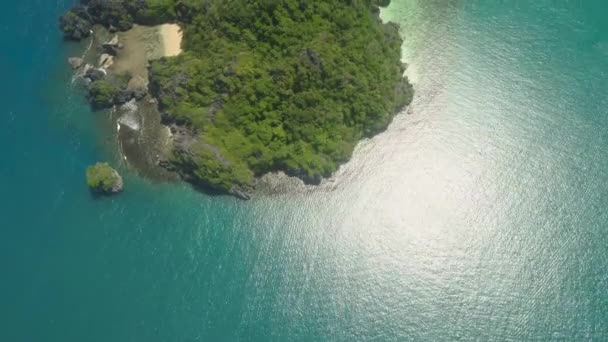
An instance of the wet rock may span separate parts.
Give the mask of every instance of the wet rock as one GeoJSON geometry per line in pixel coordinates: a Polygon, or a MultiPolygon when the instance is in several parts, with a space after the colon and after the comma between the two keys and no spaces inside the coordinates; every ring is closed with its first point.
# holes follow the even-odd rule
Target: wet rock
{"type": "Polygon", "coordinates": [[[78,57],[70,57],[69,59],[68,57],[68,62],[72,68],[72,69],[76,69],[80,68],[83,64],[83,59],[78,57]]]}
{"type": "Polygon", "coordinates": [[[103,70],[95,68],[89,65],[88,64],[89,68],[87,69],[87,66],[85,66],[85,70],[86,68],[87,70],[84,74],[84,77],[87,78],[93,82],[95,82],[101,80],[105,78],[106,74],[103,70]]]}

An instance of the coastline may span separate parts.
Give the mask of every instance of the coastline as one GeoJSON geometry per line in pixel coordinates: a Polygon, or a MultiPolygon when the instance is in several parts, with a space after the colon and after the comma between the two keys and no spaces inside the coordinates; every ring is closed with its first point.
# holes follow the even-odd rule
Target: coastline
{"type": "MultiPolygon", "coordinates": [[[[121,154],[125,161],[141,174],[151,179],[159,181],[174,181],[178,179],[177,175],[158,165],[159,159],[163,159],[170,151],[172,147],[172,139],[169,127],[162,124],[161,115],[158,110],[156,100],[148,94],[145,98],[136,102],[129,106],[121,106],[115,109],[119,129],[117,133],[121,154]]],[[[149,79],[148,74],[148,67],[151,60],[155,60],[176,52],[175,46],[180,52],[181,34],[179,25],[163,25],[149,26],[135,25],[129,30],[118,34],[125,47],[116,60],[116,64],[123,69],[119,71],[129,73],[132,77],[128,86],[148,88],[149,79]]]]}
{"type": "MultiPolygon", "coordinates": [[[[306,134],[309,140],[312,133],[301,127],[290,130],[268,128],[266,120],[260,132],[271,133],[256,136],[237,129],[226,135],[225,126],[207,125],[212,129],[204,135],[198,134],[196,128],[186,124],[195,116],[207,111],[212,124],[216,114],[223,106],[228,94],[226,84],[232,84],[251,88],[253,83],[247,81],[241,64],[233,65],[224,76],[230,78],[231,83],[198,84],[196,89],[204,89],[204,96],[185,97],[195,103],[186,103],[186,108],[197,108],[197,111],[183,110],[184,98],[175,91],[185,89],[180,83],[207,77],[205,72],[200,78],[190,73],[203,71],[199,68],[184,70],[184,58],[168,58],[181,55],[183,31],[175,18],[160,17],[153,20],[133,19],[121,27],[115,26],[123,17],[106,8],[109,16],[82,16],[81,10],[87,12],[88,6],[74,8],[60,19],[60,25],[68,39],[78,40],[91,36],[101,43],[93,53],[92,64],[99,67],[85,65],[83,79],[89,91],[88,97],[95,110],[112,109],[112,117],[119,117],[116,125],[124,160],[138,165],[137,169],[155,169],[160,167],[203,189],[231,194],[247,200],[263,175],[283,172],[286,176],[295,177],[307,185],[319,185],[338,171],[340,163],[348,161],[358,143],[349,130],[352,122],[341,122],[337,125],[347,139],[330,139],[327,134],[320,134],[319,143],[327,145],[325,150],[312,150],[311,141],[288,145],[290,153],[279,156],[279,162],[273,159],[277,148],[267,148],[271,138],[279,145],[286,134],[306,134]],[[239,147],[227,146],[241,139],[239,147]],[[204,99],[215,96],[211,105],[204,99]],[[261,138],[268,144],[257,144],[261,138]],[[247,157],[247,153],[254,153],[255,157],[247,157]],[[88,31],[90,24],[96,24],[88,31]]],[[[384,69],[396,80],[383,100],[391,106],[390,113],[378,114],[374,123],[360,115],[356,116],[367,129],[359,133],[364,136],[377,134],[385,130],[392,119],[411,99],[411,85],[403,76],[405,66],[399,62],[384,69]]],[[[297,61],[298,69],[314,78],[323,73],[324,66],[321,52],[306,48],[297,61]]],[[[395,24],[384,24],[387,38],[383,41],[391,47],[392,57],[396,55],[396,43],[402,42],[395,24]]],[[[269,112],[256,105],[247,112],[264,116],[269,112]]],[[[199,55],[196,59],[199,66],[213,65],[199,55]]],[[[324,95],[319,98],[333,98],[332,92],[321,86],[324,95]]],[[[302,119],[309,120],[314,114],[314,110],[307,110],[302,119]]],[[[267,76],[263,81],[271,88],[276,88],[267,76]]],[[[323,129],[315,127],[314,132],[322,133],[323,129]]],[[[224,44],[235,44],[226,38],[224,44]]]]}
{"type": "Polygon", "coordinates": [[[134,170],[141,175],[153,181],[178,181],[177,175],[158,165],[158,161],[168,154],[171,149],[172,143],[170,129],[161,123],[161,118],[155,99],[148,94],[148,66],[150,61],[159,59],[165,56],[165,49],[161,35],[160,25],[153,26],[135,25],[129,30],[122,32],[111,33],[104,27],[99,25],[94,27],[89,48],[82,54],[83,66],[75,70],[74,80],[78,80],[88,92],[91,81],[86,74],[86,69],[103,70],[105,81],[123,77],[127,74],[129,79],[125,86],[126,91],[137,91],[141,95],[124,103],[115,103],[111,107],[96,109],[105,111],[109,114],[104,116],[102,129],[111,133],[117,144],[110,149],[115,150],[119,161],[134,170]],[[120,46],[116,51],[111,64],[104,68],[99,65],[99,60],[102,53],[101,45],[115,39],[120,46]]]}

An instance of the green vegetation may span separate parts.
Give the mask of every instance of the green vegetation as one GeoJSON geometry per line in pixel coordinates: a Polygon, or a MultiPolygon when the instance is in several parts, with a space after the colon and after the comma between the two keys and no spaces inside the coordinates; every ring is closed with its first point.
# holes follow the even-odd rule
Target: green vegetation
{"type": "Polygon", "coordinates": [[[99,80],[92,83],[88,93],[89,100],[94,108],[102,108],[111,107],[114,103],[114,98],[118,95],[119,89],[115,85],[108,81],[104,80],[99,80]]]}
{"type": "Polygon", "coordinates": [[[96,21],[115,26],[122,21],[151,22],[179,21],[184,31],[183,54],[152,62],[150,69],[150,91],[158,98],[166,122],[188,127],[195,139],[186,146],[176,146],[171,161],[192,180],[217,189],[230,191],[234,186],[249,187],[254,177],[270,171],[282,170],[309,183],[316,183],[336,170],[340,164],[349,159],[357,142],[362,138],[372,136],[386,129],[396,112],[411,101],[413,90],[407,79],[403,77],[404,67],[400,61],[402,41],[396,24],[383,24],[378,17],[378,5],[388,5],[389,0],[260,0],[254,1],[232,0],[156,0],[152,1],[112,0],[126,8],[119,19],[106,16],[96,21]],[[134,10],[133,3],[141,7],[134,10]]]}
{"type": "Polygon", "coordinates": [[[154,62],[151,69],[152,88],[159,98],[163,111],[174,121],[192,126],[199,137],[188,153],[175,153],[174,160],[177,164],[188,165],[195,177],[202,179],[217,187],[227,189],[234,184],[249,185],[254,176],[273,170],[283,170],[314,184],[333,172],[351,156],[354,146],[362,137],[375,135],[387,127],[396,111],[411,101],[412,88],[402,76],[404,70],[400,62],[401,40],[396,25],[383,25],[375,14],[369,1],[256,1],[245,4],[240,1],[211,2],[204,11],[200,11],[185,28],[184,55],[154,62]]]}
{"type": "MultiPolygon", "coordinates": [[[[92,82],[88,90],[88,99],[94,109],[99,109],[112,107],[114,105],[118,105],[123,104],[134,97],[134,92],[127,89],[128,83],[131,77],[130,74],[111,74],[106,77],[92,82]]],[[[94,68],[93,72],[101,72],[94,68]]]]}
{"type": "Polygon", "coordinates": [[[106,163],[99,163],[88,167],[86,173],[88,186],[94,191],[104,193],[113,193],[122,191],[122,179],[118,173],[106,163]]]}

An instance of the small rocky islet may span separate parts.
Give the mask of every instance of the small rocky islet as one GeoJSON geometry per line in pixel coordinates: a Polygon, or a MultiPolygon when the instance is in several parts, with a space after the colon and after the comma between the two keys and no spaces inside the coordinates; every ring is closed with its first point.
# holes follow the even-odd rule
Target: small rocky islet
{"type": "Polygon", "coordinates": [[[107,195],[119,193],[123,191],[123,180],[119,173],[107,163],[101,163],[101,162],[88,167],[86,171],[87,184],[92,191],[97,194],[103,194],[107,195]]]}
{"type": "Polygon", "coordinates": [[[92,107],[97,110],[114,107],[133,101],[148,101],[156,104],[163,124],[172,130],[171,150],[158,157],[157,165],[200,187],[249,199],[258,178],[270,172],[282,172],[301,179],[307,184],[318,184],[349,159],[358,141],[384,131],[397,113],[412,100],[413,88],[404,74],[405,66],[401,61],[402,40],[397,25],[379,20],[379,7],[389,5],[389,0],[366,0],[346,2],[339,0],[302,1],[288,0],[276,1],[112,0],[82,0],[59,20],[60,27],[68,40],[90,39],[96,27],[102,27],[110,33],[129,31],[136,25],[157,25],[176,22],[183,31],[182,54],[148,61],[146,82],[133,82],[130,72],[112,72],[112,65],[124,46],[116,35],[101,43],[96,67],[75,56],[68,61],[84,81],[92,107]]]}

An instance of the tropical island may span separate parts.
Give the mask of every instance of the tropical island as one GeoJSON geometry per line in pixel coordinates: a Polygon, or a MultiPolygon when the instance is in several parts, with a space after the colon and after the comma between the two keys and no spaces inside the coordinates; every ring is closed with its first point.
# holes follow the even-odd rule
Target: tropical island
{"type": "MultiPolygon", "coordinates": [[[[134,0],[82,0],[78,4],[60,19],[60,26],[67,39],[78,40],[88,38],[97,24],[113,32],[130,30],[134,25],[178,24],[183,34],[180,54],[150,61],[145,91],[156,101],[164,124],[171,128],[173,139],[172,149],[158,161],[160,165],[179,174],[182,178],[196,185],[247,198],[257,177],[277,170],[299,178],[308,184],[317,184],[349,159],[358,141],[385,131],[395,114],[412,101],[413,88],[404,75],[405,67],[401,60],[401,38],[396,24],[381,22],[378,7],[389,5],[389,0],[134,0]]],[[[97,69],[89,68],[89,100],[96,110],[144,98],[143,89],[128,89],[129,74],[101,75],[97,69]]]]}

